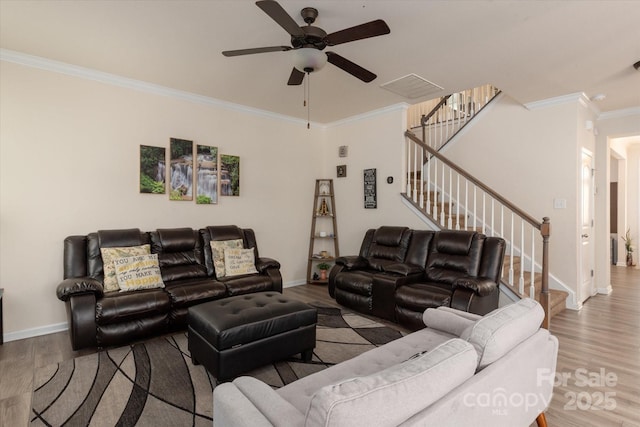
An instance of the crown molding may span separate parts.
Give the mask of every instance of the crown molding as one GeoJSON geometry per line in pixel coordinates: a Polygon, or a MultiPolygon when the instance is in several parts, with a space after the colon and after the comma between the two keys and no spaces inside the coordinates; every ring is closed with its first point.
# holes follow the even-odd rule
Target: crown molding
{"type": "Polygon", "coordinates": [[[336,127],[366,119],[380,115],[386,114],[392,112],[405,111],[409,108],[409,104],[403,102],[401,103],[395,104],[385,107],[349,117],[326,124],[325,127],[328,128],[336,127]]]}
{"type": "MultiPolygon", "coordinates": [[[[588,108],[594,109],[591,101],[584,92],[577,92],[569,94],[528,103],[525,103],[524,106],[529,110],[534,110],[542,108],[570,103],[579,103],[588,108]]],[[[595,111],[597,115],[597,111],[593,110],[595,111]]]]}
{"type": "Polygon", "coordinates": [[[640,107],[632,107],[632,108],[610,111],[602,113],[598,116],[598,120],[605,120],[624,117],[640,115],[640,107]]]}
{"type": "MultiPolygon", "coordinates": [[[[100,71],[23,53],[2,48],[0,52],[0,61],[8,62],[30,67],[90,80],[147,93],[220,108],[227,110],[295,123],[306,126],[307,120],[254,108],[184,91],[100,71]]],[[[325,124],[311,122],[312,127],[324,128],[325,124]]]]}

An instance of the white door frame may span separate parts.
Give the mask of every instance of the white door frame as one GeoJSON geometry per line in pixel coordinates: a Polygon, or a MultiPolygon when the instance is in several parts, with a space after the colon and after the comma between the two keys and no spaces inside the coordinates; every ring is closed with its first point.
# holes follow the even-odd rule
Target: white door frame
{"type": "Polygon", "coordinates": [[[594,216],[595,208],[595,180],[594,157],[593,152],[583,147],[581,153],[580,172],[579,176],[580,184],[580,209],[578,229],[579,235],[579,246],[580,250],[579,259],[579,279],[577,293],[579,305],[590,297],[596,294],[594,274],[595,274],[595,220],[594,216]]]}

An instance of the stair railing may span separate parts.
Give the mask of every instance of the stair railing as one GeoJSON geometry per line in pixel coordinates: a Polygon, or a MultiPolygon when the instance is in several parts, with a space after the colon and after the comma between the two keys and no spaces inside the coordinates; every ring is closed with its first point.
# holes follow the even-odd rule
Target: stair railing
{"type": "Polygon", "coordinates": [[[507,262],[503,269],[502,280],[520,296],[528,294],[532,298],[536,298],[534,285],[536,276],[541,276],[541,291],[539,300],[545,311],[544,327],[548,329],[550,304],[548,283],[549,275],[548,245],[550,233],[550,223],[547,217],[540,222],[497,193],[427,144],[423,142],[410,131],[406,131],[406,173],[404,173],[406,193],[404,195],[411,203],[443,228],[456,229],[473,229],[490,236],[498,236],[504,238],[507,243],[507,262]],[[536,233],[540,233],[541,239],[536,238],[536,233]]]}
{"type": "Polygon", "coordinates": [[[409,108],[407,114],[408,128],[415,131],[421,127],[422,140],[431,147],[438,151],[456,134],[501,91],[491,84],[478,87],[454,93],[441,98],[414,105],[409,108]]]}

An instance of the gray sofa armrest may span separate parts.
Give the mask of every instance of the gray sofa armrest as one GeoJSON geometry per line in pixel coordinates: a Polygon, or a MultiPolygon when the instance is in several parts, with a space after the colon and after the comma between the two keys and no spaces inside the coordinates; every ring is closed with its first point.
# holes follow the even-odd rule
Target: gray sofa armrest
{"type": "Polygon", "coordinates": [[[357,269],[368,268],[369,264],[367,260],[363,257],[359,256],[341,256],[343,257],[338,257],[335,261],[336,264],[341,265],[350,270],[353,269],[357,269]]]}
{"type": "Polygon", "coordinates": [[[76,278],[71,278],[63,280],[57,287],[56,292],[57,297],[62,301],[68,301],[71,296],[79,294],[90,293],[94,293],[98,297],[103,296],[104,292],[103,284],[99,281],[90,277],[80,277],[76,278]]]}
{"type": "Polygon", "coordinates": [[[459,338],[465,330],[475,324],[476,320],[470,320],[467,316],[461,315],[455,312],[466,313],[461,311],[452,309],[446,310],[442,310],[443,306],[438,308],[427,308],[423,314],[423,321],[428,328],[434,329],[451,335],[459,338]]]}
{"type": "Polygon", "coordinates": [[[460,287],[468,289],[480,296],[484,296],[488,295],[494,291],[498,286],[496,282],[490,279],[482,277],[465,277],[459,278],[453,283],[453,290],[460,287]]]}
{"type": "Polygon", "coordinates": [[[272,268],[279,269],[282,265],[277,261],[273,259],[269,258],[262,257],[257,259],[256,260],[255,264],[258,272],[261,273],[265,272],[267,269],[272,268]]]}
{"type": "Polygon", "coordinates": [[[416,274],[424,273],[424,268],[420,266],[413,264],[398,263],[394,263],[385,267],[385,272],[398,274],[404,276],[408,276],[416,274]]]}
{"type": "Polygon", "coordinates": [[[232,426],[237,427],[304,426],[305,416],[269,386],[261,381],[251,377],[238,377],[233,382],[220,384],[214,389],[213,398],[214,427],[232,426]]]}

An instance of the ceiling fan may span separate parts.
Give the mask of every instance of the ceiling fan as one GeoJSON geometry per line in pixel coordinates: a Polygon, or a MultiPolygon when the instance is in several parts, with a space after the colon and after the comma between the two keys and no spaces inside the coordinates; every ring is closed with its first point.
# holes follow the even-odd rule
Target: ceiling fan
{"type": "Polygon", "coordinates": [[[322,52],[326,47],[382,35],[389,34],[390,30],[386,23],[379,19],[329,34],[322,29],[312,25],[319,13],[315,8],[309,7],[302,8],[301,14],[307,26],[299,26],[296,22],[282,7],[277,1],[273,0],[256,1],[256,5],[291,35],[291,46],[275,46],[246,49],[223,51],[223,55],[229,57],[251,54],[295,50],[294,65],[287,85],[300,85],[303,81],[306,74],[319,70],[328,62],[361,80],[368,83],[377,78],[375,74],[334,52],[328,51],[322,52]]]}

